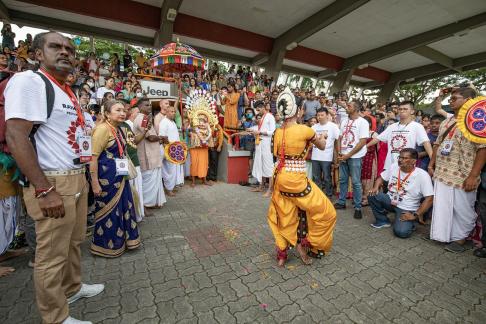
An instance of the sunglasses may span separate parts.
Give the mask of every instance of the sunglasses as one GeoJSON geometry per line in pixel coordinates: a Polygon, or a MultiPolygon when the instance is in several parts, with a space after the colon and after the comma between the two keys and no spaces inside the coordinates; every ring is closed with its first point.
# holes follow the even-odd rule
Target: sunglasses
{"type": "Polygon", "coordinates": [[[459,99],[463,99],[463,97],[461,97],[453,96],[449,98],[450,103],[451,102],[455,101],[459,99]]]}

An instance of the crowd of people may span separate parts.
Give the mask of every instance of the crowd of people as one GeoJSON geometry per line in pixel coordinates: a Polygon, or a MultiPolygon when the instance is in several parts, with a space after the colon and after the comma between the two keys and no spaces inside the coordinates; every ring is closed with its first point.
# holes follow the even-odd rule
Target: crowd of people
{"type": "MultiPolygon", "coordinates": [[[[392,227],[395,236],[409,238],[416,227],[431,223],[428,239],[446,243],[445,248],[453,252],[465,252],[475,229],[479,236],[478,213],[482,223],[486,223],[486,146],[469,141],[456,126],[457,113],[464,103],[478,95],[472,87],[464,85],[442,90],[436,100],[433,116],[423,113],[410,101],[378,103],[349,98],[345,91],[332,94],[316,93],[315,89],[285,89],[266,76],[253,72],[249,67],[231,66],[228,73],[222,73],[215,62],[206,71],[180,75],[184,95],[207,94],[213,99],[217,120],[215,124],[199,116],[196,122],[178,101],[163,99],[153,106],[139,83],[154,73],[142,51],[133,59],[127,50],[121,61],[116,54],[107,62],[91,53],[86,59],[76,59],[73,42],[61,34],[51,32],[39,34],[15,45],[9,25],[5,23],[0,58],[0,103],[5,117],[0,116],[1,212],[0,262],[18,255],[24,234],[32,255],[37,304],[43,320],[48,323],[84,323],[69,316],[68,305],[78,299],[99,294],[105,287],[100,284],[88,285],[80,281],[80,246],[91,227],[91,254],[103,257],[120,257],[126,250],[135,249],[143,242],[137,225],[179,192],[188,179],[192,188],[199,180],[210,187],[217,179],[219,153],[226,147],[230,150],[244,150],[252,152],[248,172],[256,182],[251,190],[272,198],[268,221],[277,242],[279,265],[284,263],[287,247],[296,245],[304,263],[311,263],[306,256],[319,256],[330,250],[336,211],[353,206],[355,220],[363,217],[362,209],[369,206],[375,219],[371,226],[377,229],[392,227]],[[183,164],[168,158],[166,148],[181,141],[187,149],[183,164]],[[278,227],[278,213],[290,214],[303,209],[311,218],[300,215],[285,228],[278,227]],[[323,210],[318,203],[321,194],[333,203],[323,210]],[[446,112],[441,104],[448,94],[451,113],[446,112]],[[291,93],[292,99],[283,100],[285,91],[291,93]],[[291,100],[296,108],[289,114],[291,100]],[[295,197],[294,188],[303,196],[295,197]]],[[[483,230],[474,256],[486,257],[486,234],[483,230]]],[[[12,273],[13,268],[0,266],[0,277],[12,273]]]]}

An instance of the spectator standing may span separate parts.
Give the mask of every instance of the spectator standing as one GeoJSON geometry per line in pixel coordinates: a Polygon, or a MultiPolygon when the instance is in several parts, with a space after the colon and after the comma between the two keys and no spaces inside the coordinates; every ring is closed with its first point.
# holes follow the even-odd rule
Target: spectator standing
{"type": "MultiPolygon", "coordinates": [[[[135,168],[137,172],[137,176],[133,179],[130,180],[130,184],[136,193],[134,196],[134,202],[136,206],[137,218],[137,222],[139,222],[143,219],[145,215],[145,211],[143,199],[143,184],[141,171],[140,167],[140,163],[137,152],[137,147],[138,143],[143,140],[145,134],[141,133],[136,136],[133,131],[134,126],[133,122],[139,113],[138,106],[131,109],[126,109],[126,114],[127,114],[125,122],[119,125],[122,130],[127,143],[126,150],[127,148],[127,153],[135,168]]],[[[148,124],[146,130],[148,130],[149,126],[148,124]]]]}
{"type": "Polygon", "coordinates": [[[125,49],[125,54],[123,56],[123,64],[125,71],[132,65],[132,61],[133,61],[132,57],[129,53],[128,49],[125,49]]]}
{"type": "Polygon", "coordinates": [[[63,83],[73,68],[75,50],[71,40],[58,33],[47,32],[36,35],[33,44],[37,59],[40,63],[42,75],[50,80],[45,81],[38,75],[30,71],[16,74],[9,82],[5,91],[5,109],[7,124],[7,143],[20,169],[31,184],[24,189],[23,195],[28,214],[36,223],[36,238],[37,242],[34,273],[34,281],[38,308],[43,321],[47,323],[83,323],[69,316],[68,304],[84,297],[92,297],[104,291],[104,285],[86,285],[81,282],[81,255],[80,246],[86,236],[88,187],[85,175],[85,168],[80,163],[80,152],[78,144],[72,141],[76,136],[76,130],[71,129],[74,124],[83,133],[85,120],[73,91],[63,83]],[[46,85],[53,88],[55,98],[51,115],[47,117],[46,85]],[[39,125],[35,134],[35,149],[29,139],[29,136],[34,125],[39,125]]]}
{"type": "Polygon", "coordinates": [[[414,104],[410,100],[399,103],[400,121],[391,125],[382,132],[377,138],[370,141],[367,145],[368,147],[376,145],[380,141],[388,143],[388,151],[384,167],[385,170],[394,163],[396,163],[401,150],[405,148],[415,148],[418,146],[422,145],[429,156],[432,156],[432,149],[430,141],[424,128],[422,125],[414,121],[414,104]]]}
{"type": "Polygon", "coordinates": [[[434,154],[429,165],[429,171],[434,173],[434,205],[430,236],[432,240],[448,243],[444,249],[457,253],[465,251],[465,240],[475,226],[476,216],[474,205],[481,171],[486,161],[486,145],[474,143],[468,140],[457,127],[457,115],[461,107],[468,100],[476,97],[476,90],[466,87],[453,89],[449,102],[454,114],[442,122],[438,139],[434,146],[434,154]]]}
{"type": "Polygon", "coordinates": [[[317,113],[317,111],[321,106],[319,101],[317,100],[314,92],[310,92],[308,98],[304,103],[304,122],[308,122],[311,118],[315,117],[317,113]]]}
{"type": "Polygon", "coordinates": [[[166,202],[162,179],[162,157],[161,152],[160,139],[154,127],[147,128],[146,125],[153,125],[151,114],[151,106],[150,101],[146,98],[140,98],[137,104],[140,112],[134,120],[134,133],[136,136],[143,134],[143,140],[137,146],[137,151],[140,163],[143,182],[143,195],[144,203],[147,208],[161,208],[166,202]]]}
{"type": "Polygon", "coordinates": [[[227,85],[228,93],[224,98],[223,102],[225,106],[224,123],[224,127],[231,131],[235,131],[237,127],[238,121],[238,104],[240,96],[239,92],[235,91],[235,85],[231,83],[227,85]]]}
{"type": "MultiPolygon", "coordinates": [[[[377,150],[376,146],[367,147],[367,152],[363,159],[362,168],[361,178],[363,189],[363,193],[362,206],[368,206],[367,194],[373,187],[377,174],[377,150]]],[[[364,118],[368,123],[370,127],[370,136],[367,140],[367,144],[372,140],[378,136],[371,128],[372,121],[369,116],[364,116],[364,118]]]]}
{"type": "Polygon", "coordinates": [[[265,106],[259,105],[256,112],[261,116],[261,118],[257,125],[247,130],[255,136],[255,154],[253,163],[252,176],[258,180],[260,184],[260,188],[254,190],[263,192],[266,186],[273,174],[273,166],[274,168],[272,149],[271,150],[272,135],[276,128],[275,123],[275,119],[270,112],[270,104],[265,106]]]}
{"type": "MultiPolygon", "coordinates": [[[[164,158],[163,163],[162,174],[164,185],[166,192],[167,196],[175,196],[174,189],[177,186],[184,184],[184,172],[182,164],[176,164],[164,158]]],[[[169,106],[166,113],[166,117],[162,119],[159,125],[159,136],[168,138],[168,143],[177,142],[180,140],[179,133],[176,123],[174,121],[176,113],[175,107],[169,106]]]]}
{"type": "Polygon", "coordinates": [[[361,171],[362,165],[362,158],[367,154],[366,141],[369,136],[369,124],[365,119],[359,116],[360,104],[358,101],[351,101],[347,106],[347,113],[350,119],[341,125],[341,132],[339,148],[340,153],[338,159],[339,163],[339,199],[335,206],[336,209],[346,209],[346,198],[348,190],[348,182],[350,177],[352,183],[354,207],[355,209],[354,218],[358,219],[362,218],[361,206],[362,196],[361,171]]]}
{"type": "Polygon", "coordinates": [[[224,136],[222,127],[217,123],[212,132],[213,139],[212,146],[209,147],[209,165],[207,179],[209,181],[217,181],[218,166],[219,158],[219,153],[221,152],[224,140],[224,136]]]}
{"type": "Polygon", "coordinates": [[[5,23],[1,31],[2,39],[2,49],[9,48],[10,50],[14,50],[15,48],[15,42],[14,40],[16,35],[12,32],[11,27],[11,25],[5,23]]]}
{"type": "Polygon", "coordinates": [[[333,190],[331,173],[332,171],[332,162],[337,166],[338,148],[338,140],[340,135],[340,131],[337,125],[329,120],[329,111],[325,108],[320,108],[317,112],[317,117],[318,123],[311,127],[318,135],[323,134],[326,139],[326,146],[324,150],[321,150],[315,146],[313,146],[312,153],[312,177],[317,186],[326,194],[330,200],[333,195],[333,190]]]}
{"type": "MultiPolygon", "coordinates": [[[[430,129],[427,134],[430,141],[431,145],[434,145],[437,140],[441,123],[445,118],[438,113],[430,118],[430,129]]],[[[430,162],[430,158],[425,151],[423,146],[419,146],[417,149],[419,153],[419,164],[418,162],[419,167],[427,171],[428,170],[428,166],[430,162]]],[[[422,119],[423,122],[427,117],[425,114],[422,119]]]]}
{"type": "Polygon", "coordinates": [[[95,225],[90,250],[92,254],[104,257],[117,257],[122,255],[126,249],[130,250],[139,247],[141,243],[138,230],[135,207],[130,184],[124,171],[128,172],[128,162],[127,145],[120,126],[125,120],[126,115],[123,101],[113,101],[106,102],[104,109],[104,122],[96,127],[93,133],[93,144],[92,151],[93,157],[90,164],[90,169],[93,192],[95,196],[95,225]],[[125,168],[119,166],[125,160],[125,168]]]}

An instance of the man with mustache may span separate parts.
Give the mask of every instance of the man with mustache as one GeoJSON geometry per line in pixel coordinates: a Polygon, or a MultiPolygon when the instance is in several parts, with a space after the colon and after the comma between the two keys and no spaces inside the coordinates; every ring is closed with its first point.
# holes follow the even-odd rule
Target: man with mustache
{"type": "Polygon", "coordinates": [[[86,236],[88,186],[85,175],[85,168],[83,164],[90,155],[82,155],[79,144],[92,139],[87,135],[86,122],[79,103],[70,87],[65,84],[68,75],[72,72],[75,55],[75,47],[70,39],[56,32],[45,32],[37,35],[33,42],[36,58],[40,63],[40,75],[30,71],[18,73],[9,81],[5,91],[5,111],[7,144],[20,169],[30,184],[24,181],[23,195],[28,214],[35,220],[37,246],[35,256],[34,281],[38,308],[44,323],[92,323],[77,320],[69,316],[69,304],[81,298],[96,296],[104,290],[104,285],[88,285],[81,282],[81,255],[80,246],[86,236]],[[50,117],[48,111],[46,87],[49,83],[53,89],[54,100],[50,117]],[[33,137],[35,141],[31,142],[28,137],[33,137]],[[32,129],[36,134],[32,136],[32,129]]]}

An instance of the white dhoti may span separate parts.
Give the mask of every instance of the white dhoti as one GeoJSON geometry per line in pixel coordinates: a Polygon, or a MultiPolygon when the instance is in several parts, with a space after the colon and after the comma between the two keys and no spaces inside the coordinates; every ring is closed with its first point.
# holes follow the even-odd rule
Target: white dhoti
{"type": "Polygon", "coordinates": [[[189,177],[191,176],[190,172],[191,160],[190,151],[189,153],[188,151],[186,160],[183,166],[184,173],[184,177],[189,177]]]}
{"type": "Polygon", "coordinates": [[[136,219],[138,223],[139,222],[143,219],[144,215],[144,209],[143,188],[143,184],[142,173],[139,165],[135,167],[137,172],[137,177],[131,180],[130,181],[130,185],[134,188],[138,195],[138,205],[136,209],[137,211],[136,219]]]}
{"type": "Polygon", "coordinates": [[[0,255],[7,251],[8,247],[13,240],[15,235],[16,225],[17,203],[17,196],[11,196],[0,200],[0,255]]]}
{"type": "Polygon", "coordinates": [[[176,184],[176,169],[177,165],[168,161],[169,160],[164,160],[163,163],[162,171],[162,175],[164,186],[166,190],[171,191],[173,190],[176,184]]]}
{"type": "Polygon", "coordinates": [[[143,189],[143,194],[144,206],[151,207],[163,206],[166,202],[166,198],[164,192],[163,184],[162,179],[162,168],[155,168],[155,169],[144,171],[142,171],[143,189]]]}
{"type": "Polygon", "coordinates": [[[255,154],[253,162],[252,176],[257,179],[261,184],[262,180],[262,177],[270,178],[273,174],[273,166],[274,166],[272,153],[271,146],[271,140],[268,138],[263,138],[259,144],[255,146],[255,154]]]}
{"type": "Polygon", "coordinates": [[[477,216],[474,209],[474,205],[476,198],[476,191],[469,192],[446,185],[439,181],[435,181],[434,186],[434,195],[433,210],[430,234],[430,239],[442,242],[450,242],[466,239],[474,228],[477,216]]]}
{"type": "Polygon", "coordinates": [[[177,165],[176,172],[176,186],[183,186],[184,184],[185,175],[184,166],[182,163],[181,165],[177,165]]]}

